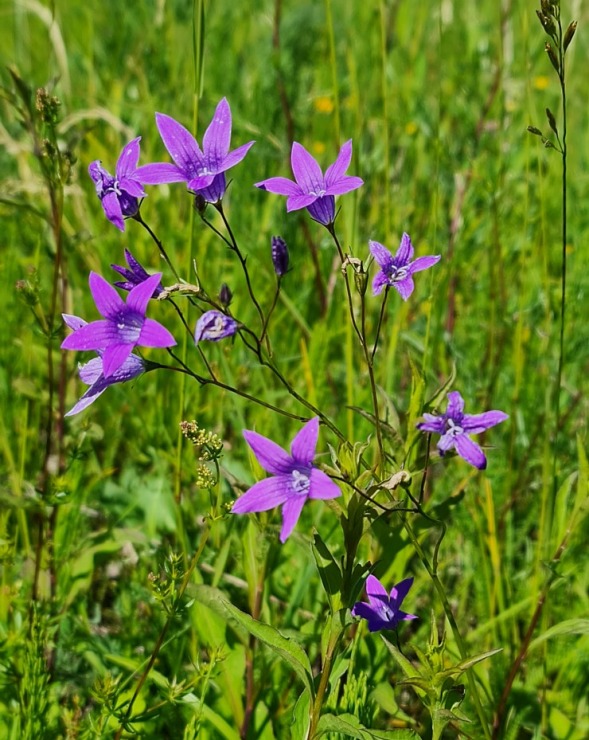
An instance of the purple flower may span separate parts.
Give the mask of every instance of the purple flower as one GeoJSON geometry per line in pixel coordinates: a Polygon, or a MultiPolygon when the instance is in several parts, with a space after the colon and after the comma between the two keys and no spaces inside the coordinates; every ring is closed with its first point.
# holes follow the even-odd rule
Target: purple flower
{"type": "MultiPolygon", "coordinates": [[[[118,281],[113,284],[126,291],[130,291],[136,286],[148,279],[150,276],[139,262],[133,256],[126,248],[124,252],[128,268],[111,264],[111,268],[127,279],[124,281],[118,281]]],[[[151,297],[156,298],[162,293],[163,289],[161,281],[155,288],[151,297]]]]}
{"type": "Polygon", "coordinates": [[[487,461],[482,449],[467,435],[481,433],[507,419],[508,415],[501,411],[493,410],[481,414],[471,415],[463,413],[464,401],[459,391],[448,392],[448,404],[446,412],[440,416],[424,413],[424,422],[418,424],[417,428],[423,431],[442,435],[437,444],[438,450],[442,456],[454,447],[458,454],[469,463],[479,469],[486,469],[487,461]]]}
{"type": "Polygon", "coordinates": [[[271,243],[272,261],[276,275],[280,278],[282,277],[287,273],[289,265],[289,254],[286,242],[280,236],[272,236],[271,243]]]}
{"type": "Polygon", "coordinates": [[[393,286],[399,293],[403,299],[407,300],[414,290],[414,282],[412,276],[415,272],[424,270],[434,265],[440,260],[440,256],[429,256],[421,257],[411,262],[414,253],[414,249],[408,234],[404,232],[399,248],[394,256],[386,247],[375,241],[369,241],[370,251],[381,270],[374,277],[372,288],[374,296],[380,294],[384,287],[393,286]]]}
{"type": "Polygon", "coordinates": [[[88,171],[95,184],[97,194],[101,201],[106,217],[121,231],[125,230],[124,217],[130,217],[135,216],[139,208],[138,198],[147,196],[137,175],[137,167],[140,151],[139,143],[142,137],[137,137],[123,148],[116,165],[116,173],[114,177],[102,167],[100,160],[93,161],[89,166],[88,171]]]}
{"type": "Polygon", "coordinates": [[[238,514],[265,511],[281,505],[283,522],[279,540],[284,543],[295,527],[307,499],[331,499],[341,495],[339,488],[325,473],[313,466],[319,427],[319,419],[315,417],[305,424],[292,441],[290,455],[272,441],[255,432],[246,430],[243,433],[247,443],[253,451],[259,463],[272,477],[260,481],[253,486],[234,503],[232,513],[238,514]]]}
{"type": "Polygon", "coordinates": [[[91,272],[89,279],[90,288],[97,308],[104,319],[86,324],[78,328],[62,342],[61,347],[65,349],[78,350],[90,350],[101,352],[103,365],[102,370],[105,378],[109,379],[123,366],[135,346],[154,347],[164,348],[174,346],[176,342],[170,332],[157,322],[145,316],[146,307],[161,278],[161,273],[157,273],[133,288],[129,293],[126,304],[111,285],[98,274],[91,272]]]}
{"type": "Polygon", "coordinates": [[[173,118],[156,112],[156,123],[164,144],[175,163],[156,163],[146,165],[138,169],[138,174],[143,184],[159,184],[186,181],[188,189],[201,196],[206,202],[216,203],[222,199],[226,189],[225,172],[240,162],[255,142],[251,141],[229,153],[232,123],[231,113],[228,101],[224,97],[218,105],[213,118],[203,137],[203,152],[191,133],[173,118]]]}
{"type": "Polygon", "coordinates": [[[318,163],[304,147],[297,142],[292,143],[291,164],[296,183],[284,177],[273,177],[257,183],[255,186],[276,194],[288,196],[287,205],[287,212],[306,208],[313,219],[326,226],[333,223],[335,215],[335,196],[349,192],[363,185],[363,180],[358,177],[344,175],[350,163],[352,154],[352,141],[348,140],[342,147],[335,162],[329,166],[324,176],[318,163]]]}
{"type": "Polygon", "coordinates": [[[417,619],[417,616],[402,611],[400,607],[413,583],[412,577],[406,579],[395,585],[389,594],[377,578],[373,575],[369,575],[366,582],[366,591],[369,603],[357,602],[351,610],[352,616],[367,619],[369,631],[374,632],[386,629],[394,630],[400,621],[406,621],[417,619]]]}
{"type": "MultiPolygon", "coordinates": [[[[72,416],[82,411],[90,405],[111,385],[128,381],[137,377],[146,370],[145,362],[139,357],[133,354],[129,355],[121,367],[108,378],[104,376],[101,352],[99,352],[99,356],[94,358],[87,363],[78,367],[80,378],[89,387],[73,407],[65,416],[72,416]]],[[[64,321],[68,327],[75,331],[88,324],[81,318],[72,315],[62,314],[64,321]]]]}
{"type": "Polygon", "coordinates": [[[217,310],[210,310],[201,315],[197,322],[195,332],[195,344],[202,340],[215,341],[219,341],[224,338],[234,335],[238,331],[239,325],[237,321],[231,317],[217,310]]]}

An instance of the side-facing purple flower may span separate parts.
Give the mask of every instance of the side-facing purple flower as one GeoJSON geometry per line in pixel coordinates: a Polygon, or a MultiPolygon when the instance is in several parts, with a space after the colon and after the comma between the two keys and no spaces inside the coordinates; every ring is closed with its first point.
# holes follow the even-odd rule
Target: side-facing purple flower
{"type": "MultiPolygon", "coordinates": [[[[145,363],[138,355],[131,354],[119,369],[108,378],[104,376],[101,352],[99,352],[99,356],[94,358],[87,363],[78,366],[79,378],[89,387],[72,408],[64,416],[72,416],[82,411],[90,405],[111,385],[128,381],[137,377],[147,369],[145,363]]],[[[81,318],[72,315],[62,314],[64,321],[69,328],[75,331],[88,324],[81,318]]]]}
{"type": "Polygon", "coordinates": [[[374,632],[386,629],[394,630],[400,621],[406,621],[417,619],[416,615],[406,613],[400,609],[402,603],[413,583],[413,577],[405,579],[394,586],[389,594],[379,580],[373,575],[369,575],[366,582],[366,591],[369,602],[357,602],[351,610],[352,616],[367,619],[369,631],[374,632]]]}
{"type": "MultiPolygon", "coordinates": [[[[111,268],[123,276],[126,280],[114,282],[114,285],[126,291],[130,291],[136,286],[148,279],[150,276],[140,263],[132,255],[128,249],[124,250],[125,257],[128,267],[126,268],[122,266],[111,264],[111,268]]],[[[162,293],[163,289],[161,281],[155,288],[151,297],[156,298],[162,293]]]]}
{"type": "Polygon", "coordinates": [[[124,147],[118,159],[114,177],[102,167],[100,160],[93,161],[88,168],[89,174],[95,184],[96,192],[101,201],[106,217],[121,231],[125,230],[124,217],[131,217],[137,214],[139,207],[138,199],[147,196],[137,175],[137,166],[139,158],[141,137],[137,137],[124,147]]]}
{"type": "Polygon", "coordinates": [[[446,411],[442,416],[436,416],[429,414],[424,414],[424,422],[418,423],[417,428],[423,431],[442,435],[437,444],[437,448],[442,456],[454,447],[461,457],[469,463],[479,469],[486,469],[487,461],[482,449],[467,435],[472,434],[478,434],[506,420],[509,416],[502,411],[494,410],[475,415],[463,414],[464,401],[460,393],[452,390],[448,395],[448,403],[446,411]]]}
{"type": "Polygon", "coordinates": [[[319,429],[319,419],[315,417],[305,424],[292,441],[290,455],[271,440],[253,431],[244,430],[243,434],[261,466],[273,476],[256,483],[233,504],[232,513],[240,514],[265,511],[281,505],[283,522],[279,539],[284,543],[294,529],[305,503],[309,499],[331,499],[341,495],[340,489],[327,475],[313,465],[319,429]]]}
{"type": "Polygon", "coordinates": [[[206,202],[216,203],[222,199],[226,189],[225,172],[240,162],[255,142],[251,141],[229,153],[232,125],[231,111],[227,101],[224,97],[217,106],[214,116],[203,137],[203,150],[189,131],[174,119],[164,114],[156,113],[156,123],[162,139],[175,164],[167,163],[156,163],[145,165],[137,171],[142,183],[152,185],[185,181],[189,190],[201,196],[206,202]]]}
{"type": "Polygon", "coordinates": [[[287,243],[279,236],[273,236],[271,239],[271,251],[273,264],[276,275],[280,278],[284,276],[287,272],[289,267],[289,253],[287,243]]]}
{"type": "Polygon", "coordinates": [[[379,272],[375,275],[372,286],[374,296],[380,294],[384,287],[393,286],[399,293],[404,300],[408,300],[414,289],[414,282],[412,276],[415,272],[421,271],[433,266],[440,260],[440,256],[429,256],[421,257],[412,262],[414,250],[409,234],[404,233],[398,250],[394,256],[386,247],[375,241],[369,241],[370,251],[380,268],[379,272]]]}
{"type": "Polygon", "coordinates": [[[216,342],[222,339],[233,335],[237,332],[239,325],[237,321],[231,317],[215,309],[206,312],[201,315],[197,322],[195,332],[195,343],[204,340],[212,341],[216,342]]]}
{"type": "Polygon", "coordinates": [[[97,308],[104,320],[94,321],[78,328],[61,343],[62,349],[98,351],[102,353],[103,373],[106,380],[114,375],[124,364],[135,346],[154,347],[162,348],[174,346],[176,342],[170,332],[157,322],[145,316],[146,308],[155,288],[160,283],[161,273],[157,273],[133,288],[129,293],[126,304],[114,288],[97,273],[91,272],[89,279],[90,289],[97,308]]]}
{"type": "Polygon", "coordinates": [[[335,195],[345,194],[363,185],[363,181],[360,177],[344,175],[351,161],[352,153],[352,141],[348,140],[342,147],[335,162],[329,166],[324,176],[320,166],[310,153],[298,142],[293,142],[291,154],[291,166],[295,178],[295,182],[283,177],[273,177],[257,183],[255,186],[272,193],[287,196],[287,212],[306,208],[313,219],[326,226],[334,222],[335,214],[335,195]]]}

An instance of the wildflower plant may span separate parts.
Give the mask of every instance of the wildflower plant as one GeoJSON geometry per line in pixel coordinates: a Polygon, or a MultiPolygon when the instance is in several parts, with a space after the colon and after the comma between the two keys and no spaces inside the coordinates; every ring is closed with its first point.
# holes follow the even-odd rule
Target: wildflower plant
{"type": "MultiPolygon", "coordinates": [[[[144,733],[164,702],[147,707],[139,699],[151,675],[154,693],[166,682],[153,669],[170,647],[178,621],[185,616],[198,636],[173,667],[179,675],[206,654],[215,670],[223,664],[222,641],[239,645],[211,680],[215,691],[223,693],[227,672],[243,673],[243,691],[235,700],[236,729],[207,705],[208,675],[200,696],[189,678],[165,686],[170,704],[192,714],[186,725],[196,733],[207,722],[229,736],[256,737],[265,732],[314,740],[322,736],[379,737],[417,737],[417,729],[437,738],[468,723],[471,737],[501,737],[508,695],[556,574],[542,586],[538,606],[496,708],[489,701],[497,686],[482,684],[472,667],[498,654],[501,646],[473,655],[463,632],[466,619],[450,591],[457,577],[442,568],[447,533],[459,518],[454,513],[462,500],[480,502],[469,488],[475,479],[487,495],[485,514],[492,510],[493,467],[504,454],[505,396],[498,385],[474,387],[462,373],[459,351],[451,377],[428,343],[436,301],[443,303],[449,256],[444,244],[429,249],[423,223],[375,223],[370,234],[345,233],[348,208],[367,197],[359,143],[347,138],[326,170],[301,142],[290,143],[291,180],[278,165],[254,183],[238,165],[246,158],[262,172],[263,162],[251,140],[232,148],[233,116],[224,96],[200,139],[172,116],[161,113],[118,153],[113,176],[96,159],[87,169],[107,219],[131,241],[139,228],[153,241],[153,253],[125,248],[121,255],[108,255],[116,282],[91,271],[88,285],[100,319],[87,321],[73,314],[62,267],[55,272],[56,300],[64,326],[44,326],[48,346],[84,353],[61,377],[60,417],[94,413],[93,403],[108,405],[121,383],[131,404],[136,380],[147,385],[155,372],[182,379],[181,407],[188,397],[217,414],[213,432],[191,420],[172,425],[178,440],[174,462],[173,509],[167,540],[173,545],[159,573],[148,575],[148,597],[160,608],[145,661],[119,661],[127,681],[104,677],[98,687],[102,730],[122,734],[144,733]],[[233,175],[232,191],[266,209],[262,192],[286,197],[286,237],[272,236],[264,217],[251,230],[235,223],[227,194],[229,170],[233,175]],[[173,199],[188,198],[192,213],[189,235],[179,223],[166,222],[162,239],[149,217],[162,194],[156,186],[184,183],[173,199]],[[315,307],[315,286],[306,285],[308,256],[298,232],[321,236],[322,260],[312,267],[326,272],[329,322],[315,307]],[[140,143],[157,132],[172,161],[139,163],[140,143]],[[403,330],[415,352],[402,366],[408,372],[397,388],[391,380],[403,330]],[[410,691],[423,705],[414,722],[395,702],[392,684],[410,691]],[[280,669],[292,676],[281,698],[264,704],[264,691],[280,669]],[[294,570],[301,567],[304,586],[317,604],[312,619],[292,587],[294,570]],[[202,245],[201,256],[183,267],[175,247],[184,238],[202,245]],[[346,382],[329,362],[334,345],[346,361],[346,382]],[[225,272],[211,269],[210,249],[222,253],[225,272]],[[187,448],[195,455],[189,473],[181,465],[187,448]],[[434,594],[429,641],[425,615],[434,594]],[[187,394],[186,383],[196,384],[200,395],[187,394]]],[[[531,127],[547,148],[559,151],[566,170],[565,54],[577,25],[561,26],[560,3],[543,0],[538,16],[548,38],[546,53],[562,85],[563,123],[547,110],[552,139],[531,127]]],[[[51,558],[49,587],[58,592],[58,557],[46,541],[57,525],[49,495],[61,478],[43,483],[39,545],[31,551],[37,572],[51,558]]],[[[556,440],[560,432],[564,364],[566,228],[563,235],[560,355],[554,390],[556,440]]],[[[572,484],[543,503],[542,531],[551,528],[550,515],[569,494],[572,484]]],[[[47,473],[56,457],[63,473],[67,450],[63,430],[56,450],[48,443],[44,466],[47,473]]],[[[38,287],[24,280],[20,290],[33,310],[38,309],[38,287]]],[[[163,425],[179,412],[166,395],[163,425]]],[[[42,579],[36,571],[33,603],[38,603],[42,579]]],[[[56,106],[43,96],[47,116],[56,106]]],[[[63,188],[48,177],[53,194],[63,188]]],[[[156,445],[144,455],[160,456],[156,445]]],[[[55,415],[49,407],[47,430],[55,415]]]]}

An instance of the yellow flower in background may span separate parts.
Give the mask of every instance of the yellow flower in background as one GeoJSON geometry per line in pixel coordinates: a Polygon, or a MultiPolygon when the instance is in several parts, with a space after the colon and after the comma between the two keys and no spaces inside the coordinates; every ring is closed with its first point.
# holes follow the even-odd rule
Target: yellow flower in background
{"type": "Polygon", "coordinates": [[[533,83],[534,88],[541,91],[545,90],[549,87],[550,79],[547,75],[542,75],[534,78],[533,83]]]}
{"type": "Polygon", "coordinates": [[[319,155],[323,154],[326,148],[324,143],[319,141],[317,141],[312,143],[312,149],[314,154],[319,155]]]}
{"type": "Polygon", "coordinates": [[[413,121],[411,121],[406,124],[405,129],[405,133],[409,135],[409,136],[413,136],[418,131],[418,127],[416,123],[413,121]]]}
{"type": "Polygon", "coordinates": [[[319,96],[314,99],[313,103],[316,111],[322,113],[328,114],[332,112],[334,108],[334,104],[330,97],[324,96],[319,96]]]}

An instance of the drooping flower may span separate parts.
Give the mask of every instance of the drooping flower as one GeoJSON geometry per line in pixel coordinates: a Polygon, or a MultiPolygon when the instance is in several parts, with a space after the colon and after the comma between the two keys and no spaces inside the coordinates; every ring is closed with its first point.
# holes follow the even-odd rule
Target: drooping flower
{"type": "Polygon", "coordinates": [[[281,505],[283,522],[279,539],[284,543],[294,529],[305,503],[309,499],[331,499],[341,495],[340,489],[326,474],[313,465],[319,429],[319,419],[315,417],[305,424],[292,441],[290,455],[274,442],[255,432],[246,430],[242,433],[261,466],[273,476],[256,483],[233,504],[232,513],[242,514],[268,510],[281,505]]]}
{"type": "Polygon", "coordinates": [[[405,579],[394,586],[389,594],[379,580],[373,575],[369,575],[366,582],[366,591],[369,602],[357,602],[351,610],[352,616],[367,619],[369,632],[374,632],[386,629],[394,630],[400,621],[406,621],[417,619],[416,615],[406,613],[400,609],[402,603],[413,583],[413,577],[405,579]]]}
{"type": "Polygon", "coordinates": [[[174,119],[164,114],[156,113],[156,123],[164,144],[175,163],[156,163],[145,165],[139,169],[138,174],[143,184],[159,184],[185,181],[189,190],[202,197],[206,202],[216,203],[222,199],[226,189],[225,172],[240,162],[255,142],[251,141],[229,153],[232,124],[231,110],[227,101],[224,97],[217,106],[214,116],[203,137],[203,150],[189,131],[174,119]]]}
{"type": "Polygon", "coordinates": [[[104,319],[86,324],[78,328],[62,342],[61,348],[73,350],[90,350],[102,353],[103,373],[107,380],[122,367],[135,346],[164,348],[174,346],[176,342],[170,332],[157,322],[145,316],[146,308],[155,288],[160,283],[161,273],[157,273],[133,288],[129,293],[126,304],[113,287],[97,273],[91,272],[89,280],[90,289],[97,308],[104,319]]]}
{"type": "MultiPolygon", "coordinates": [[[[124,250],[125,257],[128,267],[126,268],[122,266],[111,264],[111,268],[124,277],[126,281],[118,281],[113,284],[126,291],[130,291],[136,286],[148,279],[150,276],[140,263],[132,255],[128,249],[124,250]]],[[[156,298],[162,293],[163,289],[161,281],[155,288],[151,297],[156,298]]]]}
{"type": "Polygon", "coordinates": [[[349,192],[363,185],[363,181],[360,177],[344,175],[352,158],[352,141],[348,140],[342,147],[335,162],[329,166],[324,176],[318,163],[308,151],[298,142],[293,143],[291,153],[291,166],[295,178],[295,182],[283,177],[273,177],[255,184],[260,188],[276,194],[287,196],[287,212],[306,208],[313,219],[326,226],[334,222],[335,214],[335,196],[349,192]]]}
{"type": "MultiPolygon", "coordinates": [[[[129,355],[121,367],[108,378],[104,376],[102,354],[99,350],[99,356],[94,358],[87,363],[77,366],[80,378],[88,387],[75,405],[64,416],[72,416],[82,411],[90,405],[111,385],[128,381],[137,377],[146,370],[146,364],[141,358],[134,354],[129,355]]],[[[75,331],[88,324],[81,318],[72,315],[62,314],[64,321],[69,328],[75,331]]]]}
{"type": "Polygon", "coordinates": [[[103,168],[100,160],[93,161],[88,168],[89,174],[95,184],[97,194],[101,201],[106,217],[121,231],[125,230],[124,217],[131,217],[137,214],[139,207],[138,199],[147,196],[137,175],[137,166],[139,158],[141,137],[137,137],[124,147],[118,159],[114,178],[108,171],[103,168]]]}
{"type": "Polygon", "coordinates": [[[454,448],[461,457],[469,463],[479,469],[486,469],[487,461],[482,449],[467,435],[481,433],[509,418],[504,412],[496,410],[489,411],[475,415],[463,414],[464,401],[459,391],[448,392],[448,405],[445,413],[440,416],[424,413],[424,422],[418,423],[417,428],[423,431],[442,435],[437,444],[437,448],[442,456],[454,448]]]}
{"type": "Polygon", "coordinates": [[[273,236],[271,240],[271,246],[272,260],[275,272],[278,277],[282,277],[287,273],[289,265],[289,256],[288,247],[285,241],[279,236],[273,236]]]}
{"type": "Polygon", "coordinates": [[[408,300],[414,289],[414,282],[412,276],[415,272],[421,271],[433,266],[440,260],[440,256],[425,256],[412,261],[414,250],[409,234],[404,233],[398,250],[394,256],[386,247],[375,241],[369,241],[370,250],[380,269],[374,278],[372,286],[374,296],[380,294],[385,286],[391,286],[395,288],[404,300],[408,300]]]}
{"type": "Polygon", "coordinates": [[[237,321],[231,317],[217,310],[213,309],[206,312],[201,315],[197,322],[195,332],[195,343],[204,340],[212,341],[216,342],[222,339],[233,335],[237,332],[239,325],[237,321]]]}

